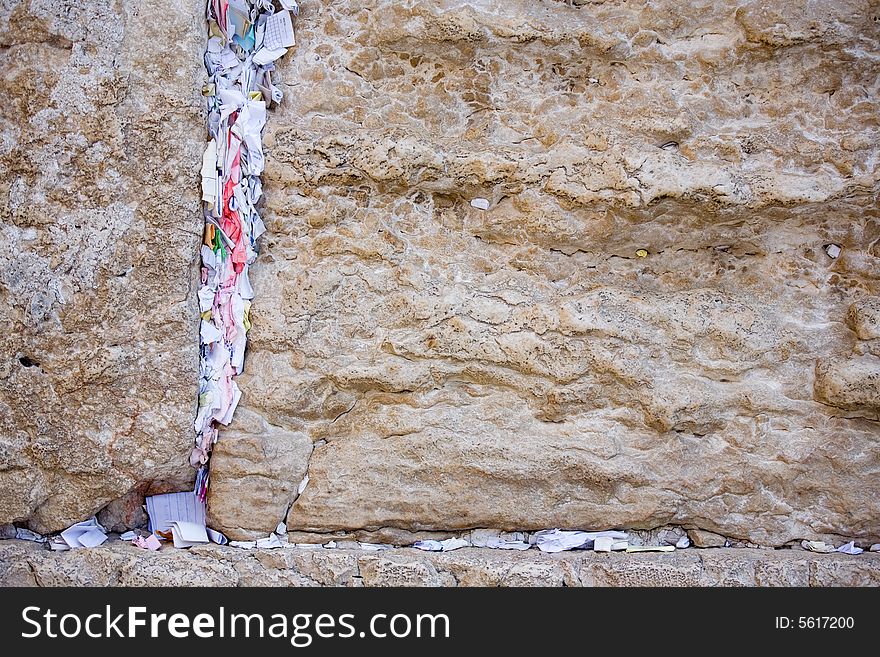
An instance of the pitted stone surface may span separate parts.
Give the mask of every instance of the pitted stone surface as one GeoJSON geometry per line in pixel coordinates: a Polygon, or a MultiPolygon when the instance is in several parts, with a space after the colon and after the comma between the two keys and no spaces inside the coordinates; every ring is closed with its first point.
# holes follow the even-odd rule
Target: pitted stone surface
{"type": "MultiPolygon", "coordinates": [[[[210,514],[213,525],[239,538],[266,535],[282,518],[301,535],[419,536],[465,529],[622,528],[652,530],[669,524],[769,547],[800,539],[880,541],[876,501],[880,492],[880,228],[877,205],[880,16],[871,2],[775,3],[723,0],[678,3],[455,0],[303,1],[296,49],[279,64],[286,97],[267,128],[263,252],[251,275],[256,292],[241,409],[217,449],[210,514]]],[[[117,499],[101,516],[114,529],[142,522],[141,495],[187,488],[197,372],[195,251],[199,241],[198,178],[205,132],[200,96],[205,27],[202,2],[119,4],[0,0],[0,84],[8,101],[0,107],[2,301],[0,363],[0,519],[45,531],[61,529],[117,499]]],[[[707,573],[688,562],[628,561],[609,571],[608,562],[518,562],[517,570],[453,572],[458,555],[427,557],[403,553],[357,556],[358,581],[474,580],[623,583],[641,577],[686,584],[707,573]]],[[[778,572],[744,564],[722,575],[732,582],[773,578],[814,583],[864,577],[846,561],[813,561],[778,572]]],[[[153,565],[115,561],[70,575],[99,582],[105,565],[120,582],[153,578],[153,565]]],[[[229,570],[223,558],[192,576],[215,582],[263,574],[254,555],[229,570]]],[[[271,573],[276,582],[330,583],[348,570],[271,573]]]]}
{"type": "MultiPolygon", "coordinates": [[[[877,207],[878,113],[878,10],[869,2],[709,2],[681,3],[371,0],[367,2],[302,2],[296,53],[281,64],[286,99],[268,127],[264,251],[252,278],[257,293],[247,371],[239,381],[247,414],[235,420],[236,431],[262,426],[308,436],[315,446],[303,495],[289,494],[288,528],[305,532],[440,531],[470,528],[654,528],[671,523],[769,547],[804,538],[880,540],[876,500],[880,492],[876,301],[880,292],[880,227],[877,207]],[[474,197],[489,200],[488,211],[471,206],[474,197]]],[[[239,528],[238,520],[214,514],[221,527],[239,528]]],[[[253,530],[270,531],[278,519],[265,518],[253,530]]],[[[289,474],[290,488],[301,480],[298,464],[289,474]]]]}
{"type": "Polygon", "coordinates": [[[197,308],[193,301],[197,274],[194,267],[201,223],[198,183],[204,121],[200,94],[204,29],[202,0],[122,2],[0,0],[0,170],[0,259],[0,285],[0,523],[17,522],[42,532],[64,529],[134,489],[189,487],[193,475],[187,461],[197,389],[197,308]]]}
{"type": "Polygon", "coordinates": [[[378,552],[352,549],[304,549],[246,550],[215,546],[178,550],[166,545],[155,554],[113,539],[98,548],[54,553],[34,544],[19,540],[0,541],[0,586],[467,586],[880,586],[880,554],[868,553],[856,556],[840,554],[822,555],[796,550],[769,550],[725,548],[642,554],[571,552],[548,555],[535,550],[523,552],[468,548],[446,553],[428,553],[406,548],[378,552]]]}

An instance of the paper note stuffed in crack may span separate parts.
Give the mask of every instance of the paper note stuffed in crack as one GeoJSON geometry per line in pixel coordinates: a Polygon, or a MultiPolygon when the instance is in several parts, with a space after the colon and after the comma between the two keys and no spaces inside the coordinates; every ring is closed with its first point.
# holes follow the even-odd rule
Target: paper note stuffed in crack
{"type": "MultiPolygon", "coordinates": [[[[205,505],[192,491],[151,496],[146,498],[146,504],[150,522],[150,532],[162,531],[166,532],[172,529],[172,525],[176,522],[191,523],[205,527],[205,505]]],[[[208,541],[207,536],[204,542],[208,541]]]]}
{"type": "Polygon", "coordinates": [[[550,553],[576,549],[588,549],[593,546],[597,538],[612,539],[608,549],[616,542],[623,542],[628,538],[626,533],[614,530],[595,532],[571,531],[555,529],[553,530],[543,530],[535,533],[535,543],[541,551],[550,553]]]}
{"type": "Polygon", "coordinates": [[[217,143],[212,139],[206,148],[203,158],[203,163],[201,172],[202,180],[202,200],[212,209],[216,207],[219,190],[219,176],[217,166],[217,143]]]}
{"type": "MultiPolygon", "coordinates": [[[[87,521],[81,522],[74,525],[62,532],[60,536],[64,543],[59,546],[63,550],[65,545],[70,548],[95,547],[101,544],[107,540],[107,536],[103,528],[94,517],[87,521]]],[[[55,543],[60,543],[56,539],[55,543]]],[[[56,546],[52,549],[58,549],[56,546]]]]}
{"type": "MultiPolygon", "coordinates": [[[[262,193],[261,178],[265,164],[262,139],[268,107],[281,102],[283,95],[275,62],[295,44],[292,16],[299,11],[295,0],[283,0],[277,12],[274,0],[211,0],[207,6],[208,39],[204,60],[209,79],[202,89],[208,112],[207,126],[210,137],[203,156],[201,176],[205,225],[201,256],[201,283],[198,296],[201,317],[200,348],[199,407],[194,423],[196,439],[189,463],[198,470],[193,492],[204,502],[210,481],[209,456],[219,436],[219,427],[230,423],[242,394],[234,379],[243,372],[253,290],[248,277],[248,266],[257,260],[258,239],[266,229],[257,209],[262,193]]],[[[169,530],[167,518],[153,529],[169,530]]]]}
{"type": "Polygon", "coordinates": [[[425,551],[441,551],[445,552],[454,550],[469,546],[470,542],[460,538],[452,538],[441,541],[431,540],[422,540],[414,542],[412,547],[425,551]]]}
{"type": "Polygon", "coordinates": [[[185,548],[200,544],[207,544],[209,540],[204,522],[201,523],[180,521],[175,521],[171,523],[171,527],[173,538],[173,543],[175,548],[185,548]]]}
{"type": "Polygon", "coordinates": [[[289,48],[295,45],[295,40],[292,22],[289,11],[283,10],[276,13],[269,18],[265,25],[263,47],[271,50],[275,50],[285,48],[289,48]]]}

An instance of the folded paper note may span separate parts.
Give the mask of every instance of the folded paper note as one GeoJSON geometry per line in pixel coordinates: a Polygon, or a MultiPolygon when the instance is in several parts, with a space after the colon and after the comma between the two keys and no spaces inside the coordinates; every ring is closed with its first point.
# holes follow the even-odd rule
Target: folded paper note
{"type": "Polygon", "coordinates": [[[855,546],[854,541],[852,541],[837,548],[836,552],[848,554],[853,555],[857,555],[863,553],[864,551],[862,548],[855,546]]]}
{"type": "Polygon", "coordinates": [[[161,531],[166,532],[172,528],[172,524],[178,521],[205,526],[205,504],[191,492],[182,492],[151,496],[146,498],[147,511],[150,522],[150,531],[154,532],[161,531]]]}
{"type": "Polygon", "coordinates": [[[806,550],[818,553],[830,553],[835,551],[834,547],[825,543],[822,541],[808,541],[804,540],[802,543],[802,547],[806,550]]]}
{"type": "Polygon", "coordinates": [[[105,532],[94,517],[87,521],[81,522],[74,525],[62,532],[60,536],[66,546],[72,549],[87,547],[95,547],[101,544],[107,540],[107,536],[105,532]]]}
{"type": "Polygon", "coordinates": [[[616,541],[623,541],[627,539],[627,533],[613,530],[597,532],[571,531],[555,529],[535,532],[535,543],[541,551],[552,553],[567,550],[592,548],[597,538],[610,538],[616,541]]]}
{"type": "Polygon", "coordinates": [[[228,543],[228,538],[222,533],[206,527],[206,531],[211,542],[213,542],[220,545],[224,545],[228,543]]]}
{"type": "Polygon", "coordinates": [[[283,10],[276,13],[269,18],[265,25],[263,47],[272,50],[289,48],[295,45],[295,40],[292,22],[290,14],[287,10],[283,10]]]}
{"type": "Polygon", "coordinates": [[[154,535],[152,534],[146,537],[137,536],[132,540],[132,544],[140,548],[152,551],[160,549],[161,545],[160,540],[154,535]]]}
{"type": "Polygon", "coordinates": [[[414,542],[412,547],[425,551],[450,551],[471,545],[468,541],[458,538],[451,538],[442,541],[428,540],[414,542]]]}
{"type": "Polygon", "coordinates": [[[181,521],[174,521],[171,524],[174,548],[187,548],[195,545],[208,543],[209,539],[204,524],[181,521]]]}

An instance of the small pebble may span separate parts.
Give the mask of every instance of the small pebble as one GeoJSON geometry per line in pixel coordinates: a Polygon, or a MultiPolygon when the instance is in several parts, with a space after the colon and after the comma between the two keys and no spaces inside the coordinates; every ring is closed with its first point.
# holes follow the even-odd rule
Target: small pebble
{"type": "Polygon", "coordinates": [[[475,208],[483,210],[489,210],[490,204],[488,200],[484,198],[475,198],[471,200],[470,205],[475,208]]]}

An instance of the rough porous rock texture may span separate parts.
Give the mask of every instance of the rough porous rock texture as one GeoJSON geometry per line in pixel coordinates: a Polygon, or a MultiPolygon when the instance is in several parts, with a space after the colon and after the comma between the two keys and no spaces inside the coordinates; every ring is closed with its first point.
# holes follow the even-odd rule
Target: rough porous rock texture
{"type": "Polygon", "coordinates": [[[880,586],[880,555],[822,555],[792,550],[714,549],[678,552],[671,554],[603,554],[591,552],[573,552],[548,555],[536,551],[516,552],[469,548],[447,553],[427,553],[408,548],[377,552],[359,550],[291,548],[247,551],[215,546],[178,550],[168,546],[153,554],[113,539],[100,548],[53,553],[25,541],[0,541],[0,586],[389,586],[880,586]]]}
{"type": "Polygon", "coordinates": [[[205,34],[203,0],[150,0],[134,3],[81,0],[0,0],[0,236],[0,456],[0,523],[17,522],[42,532],[63,529],[137,487],[141,495],[152,487],[180,488],[193,479],[188,463],[197,388],[197,308],[193,300],[197,274],[195,256],[200,237],[198,173],[203,149],[204,118],[199,92],[205,34]]]}
{"type": "MultiPolygon", "coordinates": [[[[287,96],[267,126],[266,218],[269,229],[253,279],[256,292],[241,414],[233,423],[242,436],[264,427],[310,437],[309,484],[297,499],[300,462],[290,468],[288,526],[299,531],[587,528],[649,528],[671,523],[772,547],[800,538],[880,540],[880,344],[876,312],[880,295],[880,227],[877,202],[880,14],[871,2],[605,2],[511,0],[306,2],[302,6],[295,54],[279,64],[287,96]],[[475,197],[490,201],[486,211],[470,206],[475,197]]],[[[213,519],[223,529],[267,532],[280,518],[217,512],[213,519]]],[[[259,481],[235,476],[240,483],[223,489],[249,500],[259,481]]],[[[216,471],[212,486],[227,485],[216,471]]]]}
{"type": "Polygon", "coordinates": [[[305,474],[313,447],[308,435],[304,432],[288,431],[271,426],[259,416],[253,416],[243,409],[239,413],[240,420],[236,426],[246,427],[245,431],[223,430],[221,441],[216,444],[211,457],[211,482],[207,512],[208,526],[222,526],[227,536],[233,539],[252,539],[264,537],[285,517],[291,501],[296,495],[298,487],[305,474]]]}

